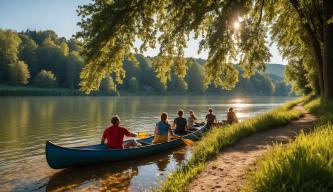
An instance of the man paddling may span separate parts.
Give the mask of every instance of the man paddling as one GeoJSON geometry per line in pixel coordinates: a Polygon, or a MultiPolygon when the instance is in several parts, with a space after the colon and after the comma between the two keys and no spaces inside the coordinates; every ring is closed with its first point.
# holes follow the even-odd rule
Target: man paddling
{"type": "Polygon", "coordinates": [[[138,136],[134,133],[129,132],[126,128],[119,126],[120,122],[120,118],[116,115],[111,118],[111,120],[112,126],[109,127],[105,129],[101,140],[101,144],[105,144],[106,139],[107,140],[107,144],[110,148],[115,149],[120,149],[132,147],[138,146],[135,140],[128,140],[124,142],[124,136],[130,137],[134,137],[138,136]]]}

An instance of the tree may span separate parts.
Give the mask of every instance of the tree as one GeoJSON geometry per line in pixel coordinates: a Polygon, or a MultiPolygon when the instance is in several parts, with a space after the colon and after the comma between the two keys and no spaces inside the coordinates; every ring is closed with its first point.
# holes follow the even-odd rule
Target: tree
{"type": "Polygon", "coordinates": [[[53,88],[57,86],[56,77],[51,71],[43,70],[41,70],[38,74],[34,80],[34,86],[44,88],[53,88]]]}
{"type": "Polygon", "coordinates": [[[1,30],[0,28],[0,81],[9,81],[10,79],[10,75],[9,68],[10,70],[9,64],[18,62],[18,56],[19,48],[21,41],[19,37],[15,32],[8,30],[1,30]]]}
{"type": "Polygon", "coordinates": [[[114,83],[112,78],[109,75],[107,76],[102,80],[100,88],[100,91],[113,94],[116,95],[118,95],[117,89],[115,84],[114,83]]]}
{"type": "Polygon", "coordinates": [[[30,73],[28,67],[28,65],[22,61],[18,61],[18,62],[13,63],[9,65],[10,67],[10,79],[13,84],[22,84],[24,85],[28,83],[28,79],[30,78],[30,73]]]}
{"type": "Polygon", "coordinates": [[[333,92],[332,61],[333,46],[332,39],[332,23],[327,22],[332,15],[333,8],[331,0],[302,1],[298,0],[291,0],[285,1],[281,0],[267,1],[260,0],[250,1],[243,0],[237,1],[231,0],[219,1],[157,0],[144,2],[137,0],[116,0],[114,1],[97,1],[79,8],[79,13],[82,17],[80,24],[82,31],[76,35],[83,39],[83,52],[87,59],[87,63],[82,72],[81,86],[88,92],[96,87],[104,75],[111,72],[115,72],[119,83],[125,75],[121,62],[124,57],[131,55],[137,38],[142,41],[141,49],[134,49],[138,52],[143,52],[149,47],[155,47],[157,42],[160,43],[160,52],[155,62],[156,73],[164,84],[169,80],[173,70],[181,79],[185,76],[187,67],[183,57],[186,44],[191,34],[201,39],[200,50],[209,49],[209,55],[205,67],[205,83],[210,84],[212,80],[217,85],[225,89],[232,89],[238,80],[238,72],[230,62],[238,57],[245,76],[254,75],[254,69],[264,70],[265,64],[270,57],[266,35],[271,27],[274,41],[278,42],[282,52],[285,56],[299,59],[309,53],[315,62],[318,74],[321,93],[326,99],[333,98],[333,92]],[[233,28],[234,23],[240,23],[239,28],[233,28]],[[301,48],[298,53],[293,51],[301,48]]]}
{"type": "Polygon", "coordinates": [[[128,88],[129,91],[133,93],[137,93],[139,90],[139,84],[136,78],[135,77],[131,77],[129,81],[128,88]]]}
{"type": "Polygon", "coordinates": [[[62,68],[64,75],[64,80],[63,87],[70,88],[70,89],[77,88],[79,83],[80,79],[79,75],[82,68],[84,62],[82,58],[80,57],[78,53],[74,51],[75,52],[71,52],[65,59],[64,63],[64,68],[62,68]]]}
{"type": "Polygon", "coordinates": [[[207,87],[205,86],[203,70],[201,65],[194,61],[192,65],[190,65],[189,70],[185,79],[188,85],[188,91],[193,92],[203,93],[206,91],[207,87]]]}

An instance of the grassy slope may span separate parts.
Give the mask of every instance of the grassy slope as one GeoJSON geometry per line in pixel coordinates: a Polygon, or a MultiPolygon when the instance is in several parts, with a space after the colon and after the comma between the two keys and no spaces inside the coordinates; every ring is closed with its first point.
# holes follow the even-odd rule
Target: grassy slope
{"type": "Polygon", "coordinates": [[[220,150],[236,142],[241,139],[257,132],[288,124],[291,121],[298,118],[303,114],[297,110],[292,110],[291,108],[302,101],[302,98],[290,102],[272,111],[244,121],[238,124],[236,124],[219,129],[219,128],[209,131],[194,147],[191,159],[185,164],[170,175],[167,179],[161,186],[160,191],[185,191],[188,183],[199,173],[203,170],[207,161],[218,154],[219,154],[220,150]]]}
{"type": "Polygon", "coordinates": [[[294,141],[286,146],[277,145],[258,162],[258,168],[256,172],[250,176],[248,185],[245,191],[307,191],[311,192],[320,191],[333,191],[333,115],[333,103],[321,103],[319,99],[314,99],[304,106],[319,117],[316,123],[314,131],[313,131],[308,134],[301,133],[294,141]]]}

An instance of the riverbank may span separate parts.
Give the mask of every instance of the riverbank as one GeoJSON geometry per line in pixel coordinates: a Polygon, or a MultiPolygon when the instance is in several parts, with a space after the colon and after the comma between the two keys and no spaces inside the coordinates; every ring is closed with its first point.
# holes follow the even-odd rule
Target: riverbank
{"type": "Polygon", "coordinates": [[[257,162],[257,169],[247,177],[248,183],[245,189],[247,191],[322,191],[333,191],[333,124],[333,102],[323,102],[319,99],[315,99],[304,105],[311,113],[315,114],[318,118],[312,131],[308,133],[303,132],[296,137],[296,139],[286,146],[276,145],[257,162]]]}
{"type": "MultiPolygon", "coordinates": [[[[56,88],[40,88],[28,86],[16,86],[0,85],[0,96],[87,96],[87,94],[86,94],[78,89],[74,89],[56,88]]],[[[118,94],[106,92],[95,92],[88,95],[90,96],[115,96],[118,94]]]]}
{"type": "Polygon", "coordinates": [[[292,121],[299,118],[303,115],[301,111],[292,108],[296,105],[303,101],[305,98],[299,98],[283,105],[271,111],[250,119],[246,120],[241,123],[221,128],[214,129],[206,134],[194,147],[191,159],[177,170],[170,175],[160,188],[161,191],[184,191],[188,189],[188,185],[198,174],[204,170],[208,162],[217,156],[223,148],[227,147],[250,135],[252,135],[258,132],[286,125],[292,121]]]}
{"type": "MultiPolygon", "coordinates": [[[[253,166],[258,158],[271,149],[274,144],[285,144],[287,143],[302,131],[310,131],[313,127],[314,122],[316,118],[305,109],[303,105],[299,104],[293,108],[302,112],[303,117],[288,124],[288,125],[265,131],[265,132],[255,134],[244,139],[232,146],[222,151],[214,160],[210,161],[202,173],[201,172],[188,187],[189,191],[220,191],[226,192],[241,191],[246,181],[247,173],[252,171],[256,167],[253,166]]],[[[261,191],[268,191],[266,190],[258,190],[261,191]]]]}
{"type": "MultiPolygon", "coordinates": [[[[233,93],[225,92],[207,92],[203,93],[195,92],[188,92],[182,93],[184,92],[170,91],[161,92],[141,91],[135,92],[135,93],[127,91],[107,92],[96,91],[91,93],[88,95],[78,89],[54,88],[41,88],[30,86],[13,86],[4,84],[0,84],[0,96],[170,96],[174,95],[181,96],[203,96],[201,95],[209,96],[240,96],[238,97],[245,96],[273,96],[282,97],[289,96],[286,94],[278,95],[274,94],[270,95],[264,94],[260,92],[251,93],[243,92],[231,92],[233,93]]],[[[291,94],[290,97],[296,97],[296,94],[291,94]]]]}

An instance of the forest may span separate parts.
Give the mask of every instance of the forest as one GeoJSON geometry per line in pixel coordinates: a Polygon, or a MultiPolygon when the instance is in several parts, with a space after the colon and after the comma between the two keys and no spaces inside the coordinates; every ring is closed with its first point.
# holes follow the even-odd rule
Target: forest
{"type": "MultiPolygon", "coordinates": [[[[49,90],[58,88],[69,90],[77,90],[73,93],[78,94],[80,79],[80,73],[85,63],[85,57],[81,55],[81,46],[79,41],[74,38],[68,40],[63,37],[59,37],[55,32],[50,30],[42,31],[33,31],[29,30],[21,32],[17,32],[8,30],[0,30],[0,88],[0,92],[8,92],[8,88],[18,87],[22,90],[34,90],[34,88],[49,90]]],[[[156,75],[154,63],[155,57],[146,57],[136,53],[135,57],[137,61],[132,61],[128,58],[124,58],[123,65],[126,75],[121,84],[114,82],[115,76],[111,74],[107,75],[102,81],[98,91],[92,93],[105,93],[109,95],[128,94],[166,94],[170,93],[185,94],[219,94],[223,95],[234,94],[269,95],[275,95],[284,96],[292,94],[291,89],[284,81],[283,74],[276,75],[269,73],[257,72],[252,76],[248,78],[243,77],[243,72],[239,66],[235,65],[241,71],[238,75],[239,80],[235,87],[231,90],[224,90],[216,86],[212,83],[207,85],[204,81],[204,65],[206,61],[202,59],[186,58],[186,62],[188,67],[188,71],[185,77],[181,78],[175,73],[170,73],[170,78],[166,84],[161,83],[159,78],[156,75]]]]}

